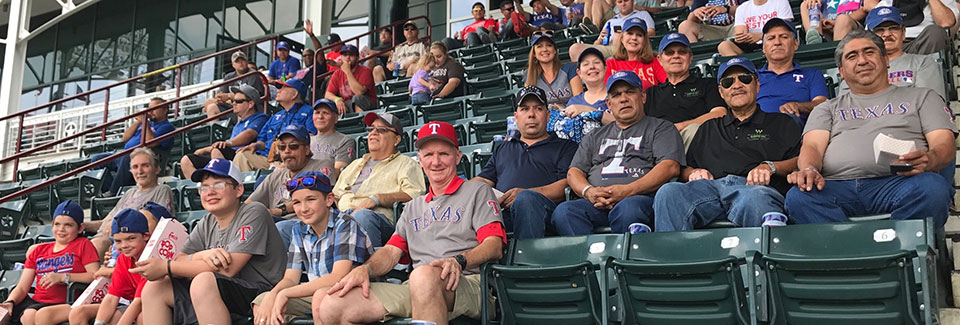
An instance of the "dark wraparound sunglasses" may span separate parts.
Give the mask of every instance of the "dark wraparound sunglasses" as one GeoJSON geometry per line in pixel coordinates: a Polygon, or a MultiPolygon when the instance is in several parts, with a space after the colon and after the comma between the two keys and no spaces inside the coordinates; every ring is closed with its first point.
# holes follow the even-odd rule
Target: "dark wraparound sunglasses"
{"type": "Polygon", "coordinates": [[[754,75],[746,73],[742,73],[737,75],[724,77],[720,79],[720,85],[724,88],[730,88],[734,84],[734,80],[737,79],[742,83],[746,85],[751,84],[754,80],[754,75]]]}

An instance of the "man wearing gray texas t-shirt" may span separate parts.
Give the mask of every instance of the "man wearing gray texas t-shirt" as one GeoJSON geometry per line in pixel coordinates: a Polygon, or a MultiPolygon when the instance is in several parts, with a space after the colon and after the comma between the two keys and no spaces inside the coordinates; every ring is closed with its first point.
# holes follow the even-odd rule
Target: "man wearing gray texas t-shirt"
{"type": "Polygon", "coordinates": [[[933,218],[940,228],[945,223],[950,202],[950,183],[938,173],[953,160],[955,155],[954,140],[957,131],[949,109],[939,95],[926,88],[907,88],[890,85],[887,76],[887,59],[882,39],[870,31],[854,31],[843,38],[837,49],[837,65],[850,86],[851,92],[818,105],[811,114],[805,128],[798,163],[800,170],[788,175],[788,181],[796,185],[786,196],[785,207],[791,219],[797,223],[843,222],[850,216],[891,213],[891,219],[933,218]],[[879,161],[873,150],[874,139],[880,134],[915,143],[916,150],[902,154],[891,161],[879,161]],[[904,165],[904,170],[894,169],[895,165],[904,165]]]}
{"type": "MultiPolygon", "coordinates": [[[[327,160],[333,160],[335,170],[341,170],[352,162],[356,157],[355,149],[356,141],[351,137],[336,131],[335,126],[338,120],[338,113],[335,102],[326,99],[318,99],[314,105],[313,122],[318,134],[310,136],[310,147],[314,159],[327,160]]],[[[336,179],[331,179],[332,184],[336,182],[336,179]]]]}
{"type": "Polygon", "coordinates": [[[582,199],[564,202],[558,205],[552,216],[552,223],[559,234],[568,236],[591,234],[596,226],[610,226],[613,233],[625,233],[631,223],[653,224],[653,195],[660,186],[679,175],[680,167],[685,164],[684,147],[679,133],[673,123],[644,115],[645,96],[640,79],[634,72],[621,71],[612,75],[607,82],[608,105],[616,121],[594,131],[583,139],[571,163],[567,176],[568,184],[582,199]]]}

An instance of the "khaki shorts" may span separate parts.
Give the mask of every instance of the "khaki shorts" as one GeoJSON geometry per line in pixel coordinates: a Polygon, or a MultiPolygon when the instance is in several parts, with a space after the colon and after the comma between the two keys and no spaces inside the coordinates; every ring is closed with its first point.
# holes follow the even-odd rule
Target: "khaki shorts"
{"type": "Polygon", "coordinates": [[[698,40],[705,41],[723,39],[734,37],[735,32],[734,28],[734,24],[730,24],[725,26],[715,25],[700,23],[700,32],[698,36],[698,40]]]}
{"type": "MultiPolygon", "coordinates": [[[[408,281],[402,284],[382,283],[371,283],[370,290],[382,303],[387,312],[384,316],[383,321],[388,320],[394,317],[412,317],[412,311],[410,294],[408,281]]],[[[449,319],[453,319],[462,315],[476,319],[480,319],[482,310],[481,299],[482,287],[481,274],[470,275],[462,276],[457,288],[453,310],[449,312],[449,319]]]]}
{"type": "MultiPolygon", "coordinates": [[[[311,311],[312,296],[306,296],[308,297],[289,298],[286,305],[286,310],[284,314],[284,319],[285,323],[290,323],[295,317],[306,317],[307,313],[311,311]]],[[[259,295],[253,300],[252,304],[259,305],[262,300],[268,292],[264,292],[259,295]]],[[[255,325],[258,321],[254,320],[255,325]]]]}
{"type": "Polygon", "coordinates": [[[234,158],[233,162],[241,172],[253,171],[263,169],[269,169],[270,165],[268,161],[267,162],[267,157],[259,155],[253,152],[247,151],[242,152],[237,152],[234,158]]]}

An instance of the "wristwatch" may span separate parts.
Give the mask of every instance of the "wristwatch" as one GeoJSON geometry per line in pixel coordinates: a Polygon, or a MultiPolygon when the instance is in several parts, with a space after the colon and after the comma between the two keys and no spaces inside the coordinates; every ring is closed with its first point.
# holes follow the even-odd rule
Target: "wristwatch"
{"type": "Polygon", "coordinates": [[[764,163],[768,165],[771,170],[771,173],[776,173],[776,168],[773,162],[769,161],[764,161],[761,163],[764,163]]]}
{"type": "Polygon", "coordinates": [[[455,259],[461,267],[461,270],[465,269],[467,265],[467,259],[461,254],[457,254],[459,255],[454,256],[455,259]]]}
{"type": "Polygon", "coordinates": [[[280,203],[276,206],[281,210],[281,216],[284,215],[288,214],[287,208],[285,203],[280,203]]]}
{"type": "Polygon", "coordinates": [[[64,282],[68,284],[71,282],[70,279],[70,273],[65,273],[65,278],[64,282]]]}

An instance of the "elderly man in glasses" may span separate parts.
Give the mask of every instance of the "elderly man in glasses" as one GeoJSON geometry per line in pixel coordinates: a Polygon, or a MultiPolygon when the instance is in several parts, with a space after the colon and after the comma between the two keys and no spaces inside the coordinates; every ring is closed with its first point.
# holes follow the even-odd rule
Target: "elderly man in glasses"
{"type": "Polygon", "coordinates": [[[274,142],[284,167],[278,168],[268,175],[247,199],[245,203],[258,202],[266,206],[276,222],[285,247],[289,244],[292,229],[298,221],[290,195],[286,188],[286,182],[302,171],[317,171],[327,175],[332,182],[336,182],[337,171],[334,167],[334,161],[329,156],[324,159],[314,159],[310,146],[310,135],[303,126],[293,124],[285,127],[274,142]]]}
{"type": "Polygon", "coordinates": [[[785,176],[795,169],[800,148],[800,129],[790,116],[777,113],[767,113],[759,109],[755,98],[759,88],[756,68],[751,61],[737,56],[719,67],[719,93],[728,107],[728,113],[720,118],[708,120],[701,125],[693,139],[686,156],[687,164],[680,173],[680,179],[687,183],[666,183],[657,193],[654,203],[656,231],[677,231],[701,228],[716,220],[728,219],[738,226],[752,227],[761,225],[763,215],[769,212],[783,213],[784,195],[790,187],[785,176]]]}
{"type": "Polygon", "coordinates": [[[397,151],[397,147],[403,140],[403,127],[400,119],[389,113],[380,113],[370,112],[363,119],[368,128],[367,145],[370,152],[355,160],[343,170],[333,192],[337,199],[337,205],[344,213],[352,216],[366,232],[375,247],[383,246],[388,238],[394,231],[394,222],[393,205],[397,202],[406,202],[426,192],[423,172],[417,162],[397,151]]]}

